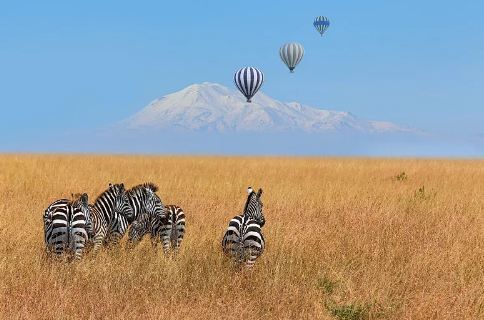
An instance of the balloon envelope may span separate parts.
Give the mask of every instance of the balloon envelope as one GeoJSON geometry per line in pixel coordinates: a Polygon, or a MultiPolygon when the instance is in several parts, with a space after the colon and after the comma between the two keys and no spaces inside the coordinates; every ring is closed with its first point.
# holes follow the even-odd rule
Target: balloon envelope
{"type": "Polygon", "coordinates": [[[303,57],[304,53],[304,49],[302,45],[298,43],[287,43],[283,45],[280,48],[279,52],[281,60],[285,63],[291,72],[295,72],[293,70],[303,57]]]}
{"type": "Polygon", "coordinates": [[[316,29],[321,35],[322,36],[327,29],[329,27],[330,23],[329,19],[323,16],[320,16],[316,17],[313,23],[313,24],[316,29]]]}
{"type": "Polygon", "coordinates": [[[249,103],[251,102],[251,98],[255,95],[261,86],[264,80],[264,76],[262,72],[256,68],[252,67],[246,67],[240,69],[236,72],[234,76],[234,80],[235,84],[239,90],[246,98],[249,103]]]}

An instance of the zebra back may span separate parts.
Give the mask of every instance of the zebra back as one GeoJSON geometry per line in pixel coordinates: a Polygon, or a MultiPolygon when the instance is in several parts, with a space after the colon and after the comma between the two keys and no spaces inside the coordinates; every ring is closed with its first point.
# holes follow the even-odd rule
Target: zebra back
{"type": "Polygon", "coordinates": [[[224,235],[222,242],[222,249],[225,254],[233,258],[238,265],[245,263],[247,267],[252,267],[257,259],[263,252],[265,248],[265,241],[260,224],[255,220],[243,215],[239,215],[231,219],[224,235]]]}
{"type": "Polygon", "coordinates": [[[168,205],[164,207],[168,213],[168,217],[166,220],[162,220],[158,219],[152,224],[153,232],[162,241],[164,253],[168,253],[170,249],[177,251],[180,247],[185,234],[186,225],[184,212],[182,208],[176,205],[168,205]]]}
{"type": "Polygon", "coordinates": [[[265,220],[262,209],[263,205],[260,198],[262,194],[262,188],[256,194],[250,186],[248,189],[248,198],[242,215],[238,215],[231,219],[222,239],[222,248],[224,253],[232,257],[238,265],[244,263],[248,267],[252,267],[259,256],[263,253],[265,246],[265,240],[262,231],[262,227],[265,223],[265,220]]]}
{"type": "Polygon", "coordinates": [[[87,194],[83,194],[74,200],[62,199],[58,200],[51,204],[44,212],[44,235],[47,252],[59,255],[66,253],[73,254],[75,259],[80,259],[82,255],[85,246],[89,238],[89,233],[90,215],[88,205],[88,198],[87,194]]]}
{"type": "MultiPolygon", "coordinates": [[[[86,198],[86,201],[82,200],[79,204],[82,208],[85,213],[86,217],[86,230],[90,241],[93,238],[94,234],[94,228],[92,216],[92,207],[88,202],[86,198]]],[[[72,201],[80,201],[84,195],[85,194],[78,193],[76,194],[72,194],[72,201]]]]}
{"type": "Polygon", "coordinates": [[[145,213],[141,214],[133,223],[130,229],[129,234],[130,242],[135,243],[139,242],[145,234],[150,233],[152,238],[152,243],[155,247],[159,239],[163,244],[163,249],[165,253],[168,253],[170,249],[178,250],[184,237],[186,224],[184,212],[182,208],[176,205],[166,205],[165,210],[167,213],[167,219],[162,219],[158,216],[151,216],[145,213]]]}
{"type": "MultiPolygon", "coordinates": [[[[48,206],[44,212],[43,216],[44,228],[44,241],[47,248],[51,245],[52,234],[54,230],[54,224],[53,220],[55,218],[59,218],[57,215],[54,217],[54,212],[60,209],[65,210],[67,209],[61,209],[66,207],[70,201],[69,199],[60,199],[55,201],[48,206]]],[[[67,215],[61,218],[67,220],[67,215]]]]}

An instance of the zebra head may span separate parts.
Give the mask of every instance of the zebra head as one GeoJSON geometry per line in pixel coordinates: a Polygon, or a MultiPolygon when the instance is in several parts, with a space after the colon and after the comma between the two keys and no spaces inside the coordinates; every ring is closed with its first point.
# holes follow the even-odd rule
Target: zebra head
{"type": "Polygon", "coordinates": [[[152,183],[143,183],[144,193],[144,206],[143,211],[149,215],[157,218],[164,221],[167,219],[168,213],[164,206],[160,197],[155,192],[158,191],[158,187],[152,183]]]}
{"type": "Polygon", "coordinates": [[[248,217],[255,220],[259,223],[261,227],[265,224],[265,218],[263,214],[263,204],[261,200],[261,196],[264,190],[259,189],[257,193],[249,186],[247,190],[248,194],[248,198],[245,206],[243,214],[248,217]]]}
{"type": "Polygon", "coordinates": [[[81,193],[83,194],[77,193],[79,194],[72,194],[72,199],[73,197],[72,204],[73,208],[78,208],[85,215],[86,219],[86,230],[90,238],[94,235],[94,232],[92,224],[91,213],[91,209],[88,200],[88,195],[85,193],[81,193]]]}
{"type": "Polygon", "coordinates": [[[124,216],[129,220],[133,219],[134,213],[133,215],[133,210],[129,202],[129,199],[123,183],[119,184],[109,184],[109,191],[114,198],[114,212],[115,212],[124,216]]]}
{"type": "Polygon", "coordinates": [[[72,199],[72,205],[75,207],[79,208],[84,213],[89,215],[90,212],[89,211],[88,195],[85,193],[78,193],[74,194],[71,194],[72,199]]]}
{"type": "Polygon", "coordinates": [[[72,194],[72,199],[71,203],[74,208],[77,208],[84,213],[86,217],[90,220],[90,215],[91,217],[88,199],[88,195],[85,193],[78,193],[76,194],[72,194]]]}

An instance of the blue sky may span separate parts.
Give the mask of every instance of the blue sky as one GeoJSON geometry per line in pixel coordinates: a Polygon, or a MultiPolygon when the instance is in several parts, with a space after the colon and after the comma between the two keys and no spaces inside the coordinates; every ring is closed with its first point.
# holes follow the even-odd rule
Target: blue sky
{"type": "Polygon", "coordinates": [[[249,64],[264,70],[266,81],[262,90],[281,101],[297,101],[318,107],[349,111],[363,118],[392,121],[451,136],[459,135],[472,137],[484,135],[481,123],[484,116],[484,3],[479,1],[275,1],[247,1],[80,1],[75,3],[63,1],[14,1],[0,3],[0,106],[2,113],[0,120],[0,133],[3,138],[14,139],[63,130],[102,127],[131,115],[155,98],[197,82],[210,81],[232,86],[233,71],[249,64]],[[290,75],[278,57],[278,46],[287,41],[298,41],[304,45],[306,53],[295,74],[290,75]],[[322,39],[313,28],[312,21],[316,15],[326,15],[333,24],[322,39]]]}

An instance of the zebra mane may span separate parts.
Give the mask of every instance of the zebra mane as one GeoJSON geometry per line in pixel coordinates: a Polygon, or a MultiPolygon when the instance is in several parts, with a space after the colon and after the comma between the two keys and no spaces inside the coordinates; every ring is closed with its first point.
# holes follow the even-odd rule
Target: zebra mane
{"type": "Polygon", "coordinates": [[[95,205],[101,197],[103,197],[104,194],[113,188],[117,187],[121,187],[124,188],[124,184],[110,184],[109,187],[98,195],[94,202],[95,205]]]}
{"type": "Polygon", "coordinates": [[[86,193],[74,193],[76,194],[71,194],[72,198],[69,202],[69,205],[80,205],[86,209],[89,209],[88,196],[86,193]]]}
{"type": "Polygon", "coordinates": [[[253,196],[256,196],[256,194],[253,190],[248,196],[246,203],[244,207],[243,214],[245,214],[247,210],[249,204],[252,199],[253,196]]]}
{"type": "Polygon", "coordinates": [[[157,192],[159,189],[157,185],[151,182],[147,182],[147,183],[140,184],[131,188],[130,192],[134,192],[141,189],[149,189],[154,192],[157,192]]]}

